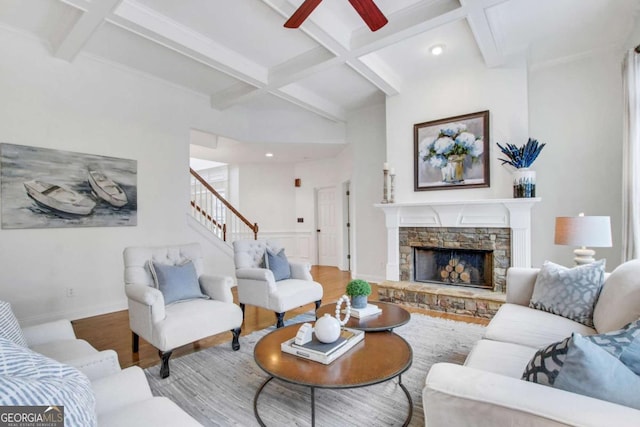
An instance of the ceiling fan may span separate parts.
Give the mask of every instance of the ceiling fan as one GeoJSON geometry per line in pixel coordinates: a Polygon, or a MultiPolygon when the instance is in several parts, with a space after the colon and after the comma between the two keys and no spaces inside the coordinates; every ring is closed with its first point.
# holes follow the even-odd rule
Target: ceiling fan
{"type": "MultiPolygon", "coordinates": [[[[372,31],[376,31],[384,26],[388,21],[387,19],[373,1],[374,0],[348,0],[372,31]]],[[[303,3],[285,23],[283,27],[290,28],[298,28],[321,2],[323,0],[305,0],[303,3]]]]}

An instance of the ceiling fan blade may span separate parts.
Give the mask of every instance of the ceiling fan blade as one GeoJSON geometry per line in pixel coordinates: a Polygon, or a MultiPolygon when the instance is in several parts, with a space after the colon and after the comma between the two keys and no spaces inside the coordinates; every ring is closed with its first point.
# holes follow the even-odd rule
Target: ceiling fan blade
{"type": "Polygon", "coordinates": [[[290,28],[298,28],[303,23],[316,7],[320,4],[322,0],[305,0],[304,2],[285,23],[283,27],[290,28]]]}
{"type": "Polygon", "coordinates": [[[348,0],[372,31],[376,31],[388,23],[388,20],[372,0],[348,0]]]}

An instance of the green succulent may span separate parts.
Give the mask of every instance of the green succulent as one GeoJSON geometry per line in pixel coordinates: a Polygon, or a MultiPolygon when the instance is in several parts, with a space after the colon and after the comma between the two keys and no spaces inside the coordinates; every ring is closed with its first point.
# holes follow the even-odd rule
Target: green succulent
{"type": "Polygon", "coordinates": [[[367,281],[359,279],[355,279],[350,281],[347,285],[346,290],[346,294],[352,297],[362,295],[367,296],[371,294],[372,290],[370,285],[367,281]]]}

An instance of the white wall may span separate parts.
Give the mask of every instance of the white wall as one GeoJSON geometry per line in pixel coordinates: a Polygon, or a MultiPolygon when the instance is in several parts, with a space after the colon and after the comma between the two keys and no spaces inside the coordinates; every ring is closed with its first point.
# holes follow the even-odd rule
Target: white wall
{"type": "Polygon", "coordinates": [[[539,266],[548,259],[568,266],[572,265],[572,248],[553,245],[554,218],[584,212],[588,215],[611,215],[614,247],[597,249],[598,257],[607,257],[609,270],[620,264],[621,208],[621,151],[622,129],[621,54],[608,53],[535,68],[528,73],[525,65],[490,70],[482,66],[429,75],[428,79],[404,89],[403,94],[387,99],[387,160],[397,173],[397,203],[436,200],[455,200],[512,197],[510,172],[497,161],[501,156],[494,143],[510,142],[521,146],[530,136],[548,144],[532,168],[537,171],[537,195],[543,199],[532,211],[532,266],[539,266]],[[413,124],[486,109],[490,110],[491,187],[484,189],[413,192],[413,124]]]}
{"type": "MultiPolygon", "coordinates": [[[[345,145],[345,150],[334,158],[297,163],[247,164],[234,165],[230,170],[238,170],[237,175],[230,175],[230,185],[235,189],[237,183],[238,210],[250,221],[259,223],[259,237],[278,239],[286,249],[287,255],[292,259],[317,264],[317,256],[315,194],[318,188],[334,187],[340,190],[342,182],[350,180],[352,169],[349,145],[345,145]],[[293,181],[298,177],[301,181],[301,186],[296,188],[293,181]],[[298,223],[296,218],[303,218],[304,223],[298,223]]],[[[338,205],[338,211],[342,212],[342,207],[338,205]]]]}
{"type": "MultiPolygon", "coordinates": [[[[343,191],[343,184],[351,179],[353,167],[352,165],[351,146],[347,145],[343,151],[334,158],[303,162],[296,164],[294,168],[295,177],[301,179],[301,187],[295,188],[296,210],[296,218],[303,218],[303,223],[296,223],[296,230],[300,233],[309,233],[311,248],[311,262],[315,264],[318,262],[316,225],[317,225],[316,195],[317,189],[333,187],[339,196],[343,191]]],[[[343,243],[343,237],[344,229],[339,226],[337,239],[339,252],[341,261],[337,267],[347,269],[344,259],[346,248],[343,243]]],[[[336,208],[341,224],[347,223],[343,216],[343,197],[338,197],[339,202],[336,208]]]]}
{"type": "MultiPolygon", "coordinates": [[[[386,146],[385,107],[381,105],[360,110],[351,114],[348,119],[347,128],[347,138],[352,146],[353,154],[353,178],[351,182],[352,198],[352,210],[354,242],[352,253],[352,277],[379,283],[385,279],[386,253],[386,231],[383,212],[372,205],[381,202],[382,196],[382,165],[386,156],[386,146]]],[[[402,168],[398,162],[396,170],[402,168]]]]}
{"type": "MultiPolygon", "coordinates": [[[[387,140],[386,159],[396,172],[396,202],[415,202],[435,200],[470,200],[511,197],[512,193],[510,172],[501,165],[497,158],[496,142],[521,144],[527,141],[528,133],[527,94],[527,74],[524,66],[518,66],[495,69],[488,69],[481,62],[471,66],[443,70],[430,74],[423,80],[404,87],[402,94],[387,98],[387,140]],[[413,128],[414,124],[476,112],[490,110],[490,188],[429,191],[414,191],[414,143],[413,128]]],[[[382,169],[381,163],[375,169],[382,169]]]]}
{"type": "Polygon", "coordinates": [[[535,166],[537,173],[537,191],[543,200],[535,209],[533,217],[533,264],[539,266],[546,259],[565,265],[572,265],[573,248],[553,245],[555,216],[572,216],[582,212],[588,215],[611,215],[613,242],[613,248],[595,248],[597,257],[607,259],[607,271],[616,267],[621,261],[622,151],[622,82],[621,73],[622,53],[605,53],[535,69],[530,72],[529,87],[529,115],[531,135],[547,144],[535,166]]]}
{"type": "MultiPolygon", "coordinates": [[[[0,230],[0,299],[11,302],[20,322],[28,324],[64,317],[74,319],[127,308],[123,285],[122,250],[131,245],[159,245],[197,241],[207,245],[207,240],[188,225],[189,176],[188,167],[190,130],[195,128],[222,135],[241,136],[248,122],[252,122],[252,132],[263,133],[282,142],[311,133],[332,142],[344,135],[344,126],[330,124],[325,127],[326,121],[313,119],[311,113],[298,113],[301,125],[291,130],[285,125],[296,121],[272,111],[267,121],[251,120],[254,113],[237,108],[223,112],[212,110],[206,97],[136,72],[82,54],[71,63],[52,58],[47,47],[37,39],[0,28],[0,124],[0,141],[10,143],[124,158],[138,160],[138,226],[130,227],[0,230]],[[282,134],[264,131],[273,127],[285,129],[282,134]],[[75,297],[66,297],[65,288],[74,288],[75,297]]],[[[233,259],[209,244],[205,249],[207,273],[230,273],[233,259]]],[[[291,196],[289,217],[283,219],[291,229],[295,202],[291,196]]],[[[293,168],[286,179],[292,188],[293,168]]]]}

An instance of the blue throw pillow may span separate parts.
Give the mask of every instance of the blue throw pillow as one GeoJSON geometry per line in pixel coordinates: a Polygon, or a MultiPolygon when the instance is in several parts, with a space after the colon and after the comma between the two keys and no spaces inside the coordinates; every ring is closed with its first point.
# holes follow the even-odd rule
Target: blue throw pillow
{"type": "Polygon", "coordinates": [[[588,396],[634,408],[640,409],[640,377],[608,352],[578,334],[574,333],[563,365],[554,382],[553,387],[567,391],[588,396]]]}
{"type": "Polygon", "coordinates": [[[200,287],[196,270],[192,260],[180,265],[169,265],[150,261],[150,270],[157,288],[162,292],[165,301],[165,305],[180,301],[202,298],[210,298],[202,293],[200,287]]]}
{"type": "Polygon", "coordinates": [[[265,259],[267,268],[273,272],[274,278],[277,281],[288,279],[291,277],[290,265],[284,252],[284,248],[277,253],[267,248],[266,251],[266,255],[265,259]]]}

